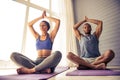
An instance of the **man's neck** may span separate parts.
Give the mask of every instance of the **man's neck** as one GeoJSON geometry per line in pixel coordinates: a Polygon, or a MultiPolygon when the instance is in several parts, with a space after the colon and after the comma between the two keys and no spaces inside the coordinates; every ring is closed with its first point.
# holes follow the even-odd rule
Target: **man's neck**
{"type": "Polygon", "coordinates": [[[87,36],[92,35],[90,34],[84,34],[87,36]]]}

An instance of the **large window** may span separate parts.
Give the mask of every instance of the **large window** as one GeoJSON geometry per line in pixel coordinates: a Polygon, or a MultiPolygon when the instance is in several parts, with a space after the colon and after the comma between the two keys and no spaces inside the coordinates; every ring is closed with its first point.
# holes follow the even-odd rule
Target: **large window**
{"type": "Polygon", "coordinates": [[[23,31],[25,16],[26,6],[22,4],[18,3],[13,2],[15,1],[7,0],[1,0],[0,3],[0,60],[9,60],[10,58],[9,59],[11,52],[15,51],[20,52],[21,52],[22,41],[23,31]]]}
{"type": "Polygon", "coordinates": [[[38,5],[41,7],[48,9],[50,9],[50,6],[51,0],[30,0],[31,3],[38,5]]]}

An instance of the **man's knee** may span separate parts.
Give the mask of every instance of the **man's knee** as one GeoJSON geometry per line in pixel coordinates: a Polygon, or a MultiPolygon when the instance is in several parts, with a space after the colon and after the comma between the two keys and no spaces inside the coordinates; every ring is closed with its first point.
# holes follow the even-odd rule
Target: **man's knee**
{"type": "Polygon", "coordinates": [[[69,58],[70,60],[73,55],[73,53],[72,52],[68,52],[67,56],[68,60],[69,58]]]}
{"type": "Polygon", "coordinates": [[[107,51],[107,56],[110,58],[114,58],[115,56],[115,55],[114,51],[110,49],[110,50],[107,51]]]}
{"type": "Polygon", "coordinates": [[[107,62],[111,61],[115,56],[115,55],[114,51],[110,49],[111,50],[107,50],[104,56],[104,60],[105,58],[107,62]]]}

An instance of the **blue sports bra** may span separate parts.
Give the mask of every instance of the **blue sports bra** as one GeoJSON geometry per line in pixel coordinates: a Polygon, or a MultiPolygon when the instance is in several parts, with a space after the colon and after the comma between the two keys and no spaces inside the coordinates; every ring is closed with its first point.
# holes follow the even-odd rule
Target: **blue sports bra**
{"type": "Polygon", "coordinates": [[[49,34],[48,34],[46,39],[44,40],[40,40],[40,35],[36,40],[36,49],[39,50],[45,49],[50,50],[52,50],[52,44],[53,44],[49,36],[49,34]]]}

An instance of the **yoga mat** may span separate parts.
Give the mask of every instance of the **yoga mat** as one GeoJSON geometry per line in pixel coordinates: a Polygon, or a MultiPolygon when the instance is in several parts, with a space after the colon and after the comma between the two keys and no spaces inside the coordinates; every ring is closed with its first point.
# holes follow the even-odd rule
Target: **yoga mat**
{"type": "Polygon", "coordinates": [[[120,76],[120,70],[113,70],[107,69],[109,70],[75,70],[71,72],[66,73],[66,76],[120,76]]]}
{"type": "Polygon", "coordinates": [[[19,74],[8,75],[0,76],[0,80],[45,80],[54,76],[69,69],[69,67],[56,67],[55,72],[50,74],[25,74],[17,75],[19,74]]]}

